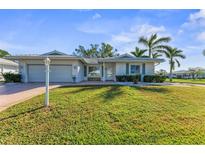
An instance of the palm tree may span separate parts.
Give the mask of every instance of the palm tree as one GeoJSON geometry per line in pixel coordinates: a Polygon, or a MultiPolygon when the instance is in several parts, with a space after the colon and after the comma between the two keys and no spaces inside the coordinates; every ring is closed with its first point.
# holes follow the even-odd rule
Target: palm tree
{"type": "Polygon", "coordinates": [[[130,53],[136,57],[148,57],[144,55],[147,50],[148,49],[141,49],[137,47],[136,46],[135,51],[133,51],[130,53]]]}
{"type": "Polygon", "coordinates": [[[171,83],[172,79],[172,72],[175,68],[175,63],[177,63],[177,66],[180,67],[180,63],[177,58],[185,59],[186,58],[185,55],[184,55],[182,50],[175,48],[174,48],[167,46],[165,51],[164,52],[165,56],[169,59],[170,69],[170,74],[169,76],[170,80],[171,83]]]}
{"type": "Polygon", "coordinates": [[[157,53],[153,53],[152,56],[152,58],[158,58],[162,56],[162,54],[157,53]]]}
{"type": "Polygon", "coordinates": [[[138,42],[142,44],[147,47],[147,49],[149,53],[149,57],[152,58],[152,53],[157,52],[162,52],[160,51],[166,48],[166,45],[163,43],[167,43],[172,39],[169,37],[162,37],[158,38],[157,34],[152,34],[149,38],[143,37],[145,36],[140,37],[138,42]]]}
{"type": "Polygon", "coordinates": [[[203,55],[205,56],[205,48],[203,51],[203,55]]]}

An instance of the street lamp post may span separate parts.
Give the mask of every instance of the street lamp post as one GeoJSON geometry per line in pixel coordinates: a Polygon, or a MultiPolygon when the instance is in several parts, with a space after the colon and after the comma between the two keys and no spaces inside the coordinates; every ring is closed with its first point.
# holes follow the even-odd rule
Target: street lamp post
{"type": "Polygon", "coordinates": [[[44,60],[46,71],[45,70],[46,76],[46,80],[45,84],[46,86],[45,101],[45,107],[48,107],[49,105],[49,68],[50,62],[51,62],[49,58],[48,57],[44,60]]]}

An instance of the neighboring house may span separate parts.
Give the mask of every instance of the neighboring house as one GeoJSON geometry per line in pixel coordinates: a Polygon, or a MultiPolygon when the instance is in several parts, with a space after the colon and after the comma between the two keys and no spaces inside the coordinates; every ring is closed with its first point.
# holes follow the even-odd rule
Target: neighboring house
{"type": "Polygon", "coordinates": [[[40,55],[35,55],[13,56],[9,56],[6,58],[13,60],[19,60],[19,70],[22,76],[22,82],[45,82],[45,71],[44,60],[47,56],[51,60],[50,69],[50,82],[73,82],[75,77],[76,82],[93,80],[108,81],[115,81],[116,75],[132,75],[137,74],[146,75],[150,75],[154,74],[155,63],[159,63],[164,61],[163,59],[143,58],[137,58],[132,56],[128,54],[120,55],[122,56],[103,58],[84,58],[77,56],[72,56],[56,51],[51,52],[40,55]]]}
{"type": "Polygon", "coordinates": [[[0,58],[0,81],[4,79],[3,78],[2,73],[12,72],[13,73],[17,73],[18,71],[18,67],[19,69],[18,63],[16,63],[12,61],[6,59],[0,58]]]}
{"type": "MultiPolygon", "coordinates": [[[[180,78],[189,79],[193,78],[192,72],[189,70],[181,70],[173,72],[173,77],[176,78],[180,78]]],[[[192,69],[199,70],[200,70],[200,73],[196,75],[198,76],[195,77],[200,78],[205,78],[205,69],[200,67],[197,67],[192,69]]]]}

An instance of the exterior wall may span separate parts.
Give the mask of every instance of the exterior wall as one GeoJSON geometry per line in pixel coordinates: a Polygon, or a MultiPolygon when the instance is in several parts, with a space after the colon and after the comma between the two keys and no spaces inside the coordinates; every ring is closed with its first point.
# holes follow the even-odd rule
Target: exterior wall
{"type": "Polygon", "coordinates": [[[146,63],[145,66],[145,74],[148,75],[153,75],[154,74],[154,70],[155,68],[154,63],[146,63]]]}
{"type": "MultiPolygon", "coordinates": [[[[72,76],[76,76],[76,82],[79,82],[87,79],[88,78],[84,77],[84,64],[79,60],[51,60],[51,65],[53,64],[72,65],[72,76]]],[[[19,71],[22,76],[22,82],[28,82],[28,67],[27,69],[28,64],[40,64],[44,65],[44,61],[42,60],[20,60],[19,63],[19,71]]],[[[113,74],[114,72],[114,76],[117,75],[126,75],[126,64],[128,63],[123,62],[120,62],[116,63],[108,63],[114,65],[113,67],[115,68],[113,74]]],[[[146,63],[145,64],[145,75],[150,75],[154,74],[154,63],[152,62],[148,62],[146,63]]],[[[129,73],[130,75],[131,65],[133,65],[131,64],[140,65],[140,73],[142,73],[142,67],[143,63],[136,62],[138,63],[129,63],[129,73]]],[[[102,65],[104,64],[100,64],[101,73],[102,75],[102,65]]],[[[105,63],[104,66],[104,68],[109,65],[105,63]]],[[[103,73],[104,75],[106,81],[106,76],[105,74],[106,72],[103,73]]],[[[89,64],[87,67],[87,76],[88,74],[88,68],[89,64]]],[[[103,81],[103,78],[101,74],[101,78],[103,81]]],[[[115,78],[114,79],[115,81],[115,78]]]]}
{"type": "Polygon", "coordinates": [[[0,73],[5,73],[10,72],[14,73],[18,72],[18,66],[4,65],[1,64],[0,67],[0,73]]]}
{"type": "Polygon", "coordinates": [[[116,75],[126,75],[126,63],[116,63],[116,75]]]}
{"type": "Polygon", "coordinates": [[[78,77],[77,82],[83,81],[84,79],[84,67],[83,63],[79,61],[79,65],[78,63],[79,68],[80,68],[78,77]]]}
{"type": "MultiPolygon", "coordinates": [[[[76,82],[79,82],[83,80],[83,64],[78,60],[51,60],[51,65],[54,64],[71,65],[72,65],[72,76],[76,76],[76,82]]],[[[19,71],[22,76],[22,82],[28,82],[28,67],[27,69],[28,64],[37,64],[44,65],[44,61],[42,60],[21,60],[19,61],[20,67],[19,71]]]]}
{"type": "Polygon", "coordinates": [[[19,72],[21,75],[21,81],[24,82],[28,82],[28,79],[27,74],[28,76],[27,71],[27,66],[25,62],[23,61],[19,61],[19,72]]]}

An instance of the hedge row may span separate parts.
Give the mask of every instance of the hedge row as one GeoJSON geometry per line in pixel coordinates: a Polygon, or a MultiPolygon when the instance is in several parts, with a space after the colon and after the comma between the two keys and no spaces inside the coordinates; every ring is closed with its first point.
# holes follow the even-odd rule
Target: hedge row
{"type": "MultiPolygon", "coordinates": [[[[137,83],[137,82],[141,81],[141,75],[117,75],[116,77],[116,81],[121,82],[133,82],[137,83]]],[[[165,81],[166,80],[166,76],[156,75],[145,75],[143,79],[144,82],[150,82],[161,83],[165,81]]]]}
{"type": "Polygon", "coordinates": [[[7,72],[9,73],[4,73],[2,74],[4,78],[5,82],[21,82],[21,76],[22,75],[13,73],[7,72]]]}
{"type": "Polygon", "coordinates": [[[116,77],[116,81],[119,82],[135,82],[136,83],[141,80],[141,75],[117,75],[116,77]]]}
{"type": "Polygon", "coordinates": [[[165,81],[166,80],[166,76],[156,75],[145,75],[144,78],[144,82],[150,82],[161,83],[165,81]]]}

